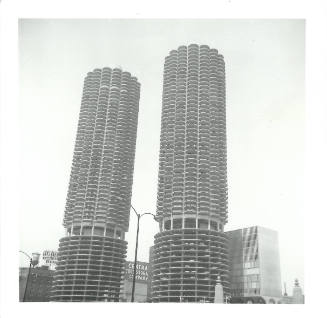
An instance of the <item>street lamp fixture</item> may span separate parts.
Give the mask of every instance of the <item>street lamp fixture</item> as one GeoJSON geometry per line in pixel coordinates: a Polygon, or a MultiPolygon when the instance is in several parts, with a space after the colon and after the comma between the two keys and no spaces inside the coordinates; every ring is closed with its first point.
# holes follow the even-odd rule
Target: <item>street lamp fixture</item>
{"type": "Polygon", "coordinates": [[[156,220],[157,222],[157,217],[155,214],[149,213],[145,213],[141,214],[137,213],[137,212],[131,204],[132,211],[133,210],[137,217],[137,230],[136,237],[135,254],[134,263],[133,280],[132,291],[131,302],[134,302],[135,290],[136,273],[137,261],[138,244],[139,230],[139,226],[140,218],[145,215],[152,215],[155,221],[156,220]]]}
{"type": "Polygon", "coordinates": [[[38,265],[40,256],[40,253],[32,253],[32,257],[25,252],[20,250],[18,251],[23,254],[27,257],[28,257],[29,261],[29,268],[26,283],[23,298],[23,302],[25,302],[27,288],[28,288],[29,279],[30,275],[31,267],[33,267],[33,268],[38,265]]]}

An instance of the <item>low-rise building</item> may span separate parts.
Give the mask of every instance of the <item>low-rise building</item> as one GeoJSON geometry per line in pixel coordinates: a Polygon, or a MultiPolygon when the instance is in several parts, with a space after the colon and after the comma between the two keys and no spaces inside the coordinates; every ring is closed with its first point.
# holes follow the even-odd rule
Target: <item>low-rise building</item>
{"type": "Polygon", "coordinates": [[[48,266],[42,266],[40,267],[31,268],[29,277],[28,278],[29,267],[23,267],[19,268],[19,301],[32,302],[46,302],[50,301],[50,297],[51,289],[53,278],[54,270],[49,270],[48,266]],[[25,300],[24,299],[24,295],[26,289],[25,300]]]}
{"type": "Polygon", "coordinates": [[[295,304],[304,304],[304,296],[302,291],[302,287],[301,289],[298,279],[295,279],[295,283],[293,289],[292,303],[295,304]]]}
{"type": "Polygon", "coordinates": [[[152,302],[151,296],[152,290],[152,284],[153,270],[154,252],[154,246],[151,246],[149,249],[149,257],[148,274],[149,278],[147,292],[147,302],[152,302]]]}
{"type": "MultiPolygon", "coordinates": [[[[136,273],[135,285],[134,302],[147,302],[148,294],[148,288],[149,280],[148,269],[149,263],[143,262],[137,262],[136,273]]],[[[133,278],[134,268],[134,262],[128,261],[127,260],[125,268],[125,274],[122,289],[121,301],[130,302],[132,297],[133,278]]]]}

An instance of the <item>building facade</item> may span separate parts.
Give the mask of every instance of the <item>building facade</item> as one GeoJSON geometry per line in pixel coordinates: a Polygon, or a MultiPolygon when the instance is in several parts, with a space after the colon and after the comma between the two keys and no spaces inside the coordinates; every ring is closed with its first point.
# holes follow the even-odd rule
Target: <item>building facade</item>
{"type": "Polygon", "coordinates": [[[302,288],[300,286],[298,279],[295,279],[295,283],[293,289],[293,294],[292,296],[288,295],[287,291],[286,290],[286,285],[284,282],[285,286],[285,291],[283,295],[282,302],[284,304],[304,304],[304,296],[302,292],[302,288]]]}
{"type": "MultiPolygon", "coordinates": [[[[143,262],[137,262],[135,281],[135,285],[134,302],[147,302],[148,296],[149,274],[149,263],[143,262]]],[[[126,263],[125,269],[124,282],[123,286],[121,299],[125,302],[130,302],[132,297],[133,276],[134,272],[134,262],[128,261],[126,263]]]]}
{"type": "Polygon", "coordinates": [[[192,44],[188,46],[181,46],[176,50],[172,50],[165,60],[163,86],[159,169],[157,207],[160,231],[155,237],[153,256],[152,302],[214,302],[216,280],[219,274],[223,285],[225,296],[229,294],[228,279],[227,240],[223,230],[227,220],[226,114],[225,103],[225,65],[223,56],[215,49],[202,45],[192,44]]]}
{"type": "Polygon", "coordinates": [[[153,271],[154,253],[154,246],[151,246],[149,249],[149,258],[148,273],[149,279],[148,283],[147,300],[148,302],[152,302],[152,284],[153,278],[152,280],[153,275],[153,271]]]}
{"type": "Polygon", "coordinates": [[[53,250],[44,250],[42,254],[42,261],[45,266],[48,266],[50,270],[55,270],[57,262],[58,252],[53,250]]]}
{"type": "Polygon", "coordinates": [[[282,299],[281,278],[278,239],[278,235],[276,231],[257,226],[226,232],[228,238],[231,290],[232,299],[239,299],[243,302],[242,298],[253,302],[272,303],[277,303],[282,299]]]}
{"type": "Polygon", "coordinates": [[[295,283],[293,289],[292,305],[293,304],[304,304],[304,296],[302,291],[302,287],[301,289],[298,279],[295,279],[295,283]]]}
{"type": "Polygon", "coordinates": [[[66,231],[66,236],[61,239],[59,244],[58,257],[53,289],[52,301],[119,301],[120,288],[124,272],[126,249],[125,232],[128,231],[137,126],[140,86],[136,78],[118,68],[102,68],[88,73],[85,79],[75,147],[63,225],[66,231]]]}
{"type": "Polygon", "coordinates": [[[19,301],[32,302],[50,302],[51,288],[53,279],[54,271],[50,270],[48,266],[43,266],[39,267],[31,268],[29,277],[27,282],[29,267],[23,267],[19,269],[19,301]],[[26,289],[25,300],[24,299],[24,295],[26,289]]]}

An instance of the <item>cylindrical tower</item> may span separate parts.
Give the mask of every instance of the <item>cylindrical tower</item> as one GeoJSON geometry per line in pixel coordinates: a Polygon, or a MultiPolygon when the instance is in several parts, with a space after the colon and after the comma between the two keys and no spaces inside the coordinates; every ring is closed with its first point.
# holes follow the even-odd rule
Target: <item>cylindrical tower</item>
{"type": "Polygon", "coordinates": [[[206,45],[191,44],[172,51],[165,59],[162,109],[157,211],[160,221],[160,232],[155,236],[152,293],[152,302],[213,302],[216,279],[220,275],[225,295],[229,293],[226,237],[223,232],[227,219],[226,115],[225,104],[225,68],[223,56],[215,49],[211,49],[206,45]]]}
{"type": "Polygon", "coordinates": [[[136,78],[118,68],[102,68],[88,73],[85,80],[75,147],[64,218],[64,226],[66,230],[66,236],[60,240],[57,266],[54,279],[52,301],[118,301],[125,260],[127,243],[124,239],[125,234],[128,230],[134,165],[140,86],[136,78]]]}

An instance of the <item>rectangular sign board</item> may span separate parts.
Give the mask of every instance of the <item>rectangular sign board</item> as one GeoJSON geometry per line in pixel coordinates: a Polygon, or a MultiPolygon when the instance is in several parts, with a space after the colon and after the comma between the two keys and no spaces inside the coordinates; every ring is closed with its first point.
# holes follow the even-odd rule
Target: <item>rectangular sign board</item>
{"type": "MultiPolygon", "coordinates": [[[[136,271],[136,281],[145,283],[148,282],[149,279],[148,274],[148,268],[149,264],[145,262],[137,262],[136,271]]],[[[134,266],[134,262],[127,261],[126,263],[125,270],[125,279],[127,279],[129,281],[133,281],[134,266]]]]}

